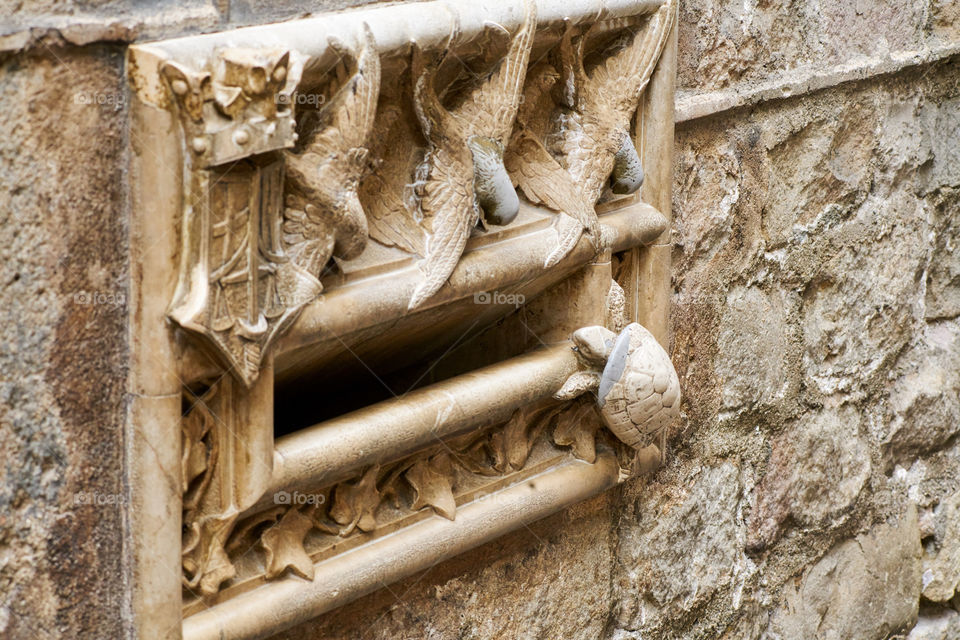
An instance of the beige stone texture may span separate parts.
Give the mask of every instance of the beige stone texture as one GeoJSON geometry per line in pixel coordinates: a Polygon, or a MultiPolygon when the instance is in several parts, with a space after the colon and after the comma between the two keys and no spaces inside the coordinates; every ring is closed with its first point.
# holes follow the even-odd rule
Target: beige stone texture
{"type": "MultiPolygon", "coordinates": [[[[678,100],[685,117],[677,129],[674,191],[672,351],[684,395],[682,422],[662,470],[459,556],[283,634],[281,638],[598,639],[888,638],[945,639],[960,635],[954,604],[960,575],[960,539],[955,516],[960,489],[960,197],[960,57],[960,9],[950,0],[805,3],[708,1],[680,3],[678,100]]],[[[264,9],[247,2],[171,4],[22,2],[0,33],[0,154],[4,159],[0,197],[0,300],[5,311],[0,330],[0,638],[132,638],[124,553],[125,447],[128,286],[126,93],[121,42],[265,21],[342,6],[283,3],[264,9]]]]}
{"type": "Polygon", "coordinates": [[[81,49],[46,49],[4,59],[0,71],[0,154],[4,160],[0,178],[0,301],[5,315],[0,327],[0,451],[0,636],[12,638],[78,638],[93,632],[100,637],[123,637],[125,580],[122,559],[125,493],[122,473],[127,347],[127,247],[124,201],[125,96],[121,51],[112,47],[94,46],[81,49]]]}
{"type": "Polygon", "coordinates": [[[941,610],[935,609],[927,611],[921,610],[922,617],[906,637],[906,640],[949,640],[960,636],[960,616],[955,609],[946,608],[941,610]]]}
{"type": "Polygon", "coordinates": [[[840,544],[805,572],[798,584],[785,586],[783,604],[772,613],[769,638],[822,638],[826,640],[859,638],[879,640],[908,629],[916,623],[918,610],[917,584],[920,571],[920,547],[916,509],[910,508],[904,518],[893,524],[881,524],[864,534],[840,544]]]}

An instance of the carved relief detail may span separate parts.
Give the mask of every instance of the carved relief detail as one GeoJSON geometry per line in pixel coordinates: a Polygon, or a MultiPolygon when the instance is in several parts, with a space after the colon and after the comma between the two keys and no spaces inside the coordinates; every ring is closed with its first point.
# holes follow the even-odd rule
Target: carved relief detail
{"type": "Polygon", "coordinates": [[[454,521],[458,504],[475,499],[475,486],[505,486],[526,471],[536,446],[552,447],[551,461],[566,453],[593,464],[601,442],[619,451],[657,443],[663,456],[668,429],[679,413],[679,381],[667,355],[649,332],[636,323],[624,326],[625,294],[614,282],[607,293],[605,327],[585,327],[572,335],[580,366],[551,400],[519,408],[506,423],[434,446],[402,460],[357,470],[357,476],[324,489],[308,504],[280,504],[251,515],[270,482],[273,448],[271,422],[252,418],[247,409],[255,405],[272,414],[272,400],[254,397],[274,383],[260,376],[273,344],[323,289],[320,278],[332,259],[350,261],[363,253],[369,238],[419,257],[422,277],[408,302],[408,311],[420,308],[448,282],[478,224],[485,227],[511,224],[521,208],[516,187],[527,200],[555,211],[556,248],[545,258],[544,269],[555,267],[586,235],[598,253],[610,247],[594,208],[605,196],[636,192],[644,176],[630,133],[632,119],[675,19],[676,0],[669,0],[637,31],[621,29],[586,64],[585,51],[601,35],[568,25],[551,53],[526,73],[537,25],[535,2],[525,0],[524,21],[506,45],[506,55],[476,79],[445,66],[458,34],[454,32],[439,54],[423,52],[414,42],[405,74],[408,96],[381,96],[381,62],[371,30],[365,26],[356,51],[331,38],[328,45],[344,60],[348,76],[320,109],[303,115],[298,142],[293,108],[304,65],[295,53],[276,49],[222,49],[208,70],[195,70],[168,60],[159,67],[184,133],[185,178],[179,280],[168,316],[195,336],[229,373],[196,396],[186,389],[182,423],[183,591],[210,600],[238,576],[241,556],[258,549],[257,573],[269,581],[291,573],[312,581],[318,541],[339,545],[428,511],[454,521]]]}
{"type": "MultiPolygon", "coordinates": [[[[182,327],[203,336],[221,362],[248,387],[255,381],[270,346],[322,289],[318,277],[331,256],[354,257],[366,246],[366,218],[357,197],[357,184],[367,168],[366,139],[372,126],[380,81],[379,58],[368,28],[354,75],[322,109],[302,145],[282,156],[265,152],[224,168],[193,169],[184,215],[180,282],[169,313],[182,327]]],[[[300,73],[291,74],[290,53],[227,49],[220,54],[216,75],[188,72],[173,63],[164,63],[163,72],[181,109],[183,127],[201,166],[286,146],[293,142],[292,84],[300,73]]],[[[346,58],[353,55],[336,40],[331,45],[346,58]]]]}
{"type": "Polygon", "coordinates": [[[268,484],[272,470],[273,443],[272,432],[263,433],[264,412],[272,412],[272,406],[266,406],[264,394],[272,394],[272,380],[251,390],[243,389],[231,376],[225,376],[198,393],[188,389],[183,390],[184,415],[181,420],[181,467],[183,502],[182,582],[187,592],[208,597],[217,593],[221,584],[237,574],[226,548],[239,515],[255,504],[268,484]]]}
{"type": "Polygon", "coordinates": [[[249,387],[257,379],[268,346],[296,316],[305,301],[296,298],[297,283],[281,265],[287,261],[281,230],[281,203],[284,165],[277,157],[259,156],[258,162],[243,161],[223,170],[198,170],[192,175],[193,187],[190,204],[185,211],[183,249],[180,278],[169,315],[184,328],[203,336],[229,371],[249,387]]]}
{"type": "Polygon", "coordinates": [[[596,326],[579,329],[571,336],[581,362],[581,370],[572,375],[555,395],[557,399],[569,400],[590,392],[594,397],[604,423],[621,441],[636,450],[657,443],[661,456],[665,456],[665,443],[671,426],[678,416],[681,398],[679,380],[669,356],[649,331],[637,323],[631,323],[618,335],[604,327],[596,326]]]}
{"type": "Polygon", "coordinates": [[[365,199],[371,203],[371,235],[382,243],[423,257],[420,267],[424,278],[409,301],[410,310],[419,307],[439,290],[456,267],[470,235],[479,221],[483,226],[508,224],[518,215],[519,201],[502,161],[521,99],[523,83],[536,29],[536,8],[533,0],[525,0],[524,22],[512,37],[505,57],[486,75],[471,84],[460,77],[459,61],[454,62],[454,75],[445,88],[438,86],[440,76],[450,76],[448,62],[456,58],[451,49],[458,34],[452,34],[441,51],[427,55],[414,43],[408,76],[412,89],[412,111],[403,98],[385,107],[381,140],[390,144],[379,147],[389,153],[365,192],[365,199]],[[413,115],[419,124],[419,133],[409,130],[413,115]],[[426,149],[418,147],[425,141],[426,149]]]}
{"type": "Polygon", "coordinates": [[[213,64],[213,71],[189,69],[172,61],[162,62],[160,71],[179,114],[187,150],[185,161],[188,171],[185,187],[179,282],[168,315],[182,327],[205,338],[204,346],[248,387],[256,380],[269,344],[294,319],[305,302],[296,298],[295,282],[278,266],[287,261],[281,230],[284,169],[282,160],[271,151],[291,145],[295,136],[291,95],[298,81],[302,65],[293,63],[288,50],[222,49],[213,64]]]}
{"type": "Polygon", "coordinates": [[[217,593],[220,583],[234,576],[235,571],[224,550],[224,532],[229,533],[233,518],[209,520],[200,515],[214,476],[214,468],[218,455],[219,440],[214,417],[204,405],[194,407],[181,421],[182,452],[181,465],[184,521],[184,535],[182,553],[184,587],[205,594],[217,593]]]}
{"type": "Polygon", "coordinates": [[[323,289],[318,277],[333,255],[344,260],[357,257],[366,246],[368,230],[366,215],[358,197],[358,185],[369,169],[367,141],[373,127],[380,86],[380,60],[370,28],[364,25],[364,40],[358,54],[354,54],[336,39],[330,38],[330,46],[345,60],[354,62],[354,72],[310,122],[311,127],[295,149],[286,152],[287,170],[283,234],[288,247],[289,262],[296,300],[309,303],[323,289]]]}
{"type": "MultiPolygon", "coordinates": [[[[577,398],[571,402],[550,402],[518,409],[507,423],[442,444],[395,463],[369,467],[356,477],[310,495],[307,504],[295,504],[290,494],[282,493],[279,501],[288,503],[248,517],[239,523],[223,547],[228,554],[240,554],[256,547],[264,551],[263,575],[269,580],[290,572],[306,579],[313,579],[313,563],[305,540],[316,532],[330,537],[329,544],[376,531],[416,512],[428,509],[450,521],[456,518],[457,498],[467,499],[463,484],[489,484],[490,479],[507,478],[524,470],[535,446],[541,441],[558,451],[569,449],[575,457],[590,463],[595,461],[602,427],[592,403],[577,398]]],[[[605,446],[616,447],[620,444],[610,438],[605,446]]]]}
{"type": "Polygon", "coordinates": [[[161,62],[160,74],[166,82],[171,100],[179,113],[186,144],[189,152],[187,160],[203,168],[290,146],[294,140],[293,92],[299,80],[302,66],[288,50],[229,48],[219,51],[212,70],[190,68],[172,61],[161,62]]]}
{"type": "Polygon", "coordinates": [[[525,83],[523,104],[516,118],[516,127],[506,153],[506,166],[514,183],[531,202],[543,205],[561,213],[557,220],[558,248],[548,256],[545,267],[555,265],[575,246],[584,230],[598,251],[605,247],[594,207],[608,189],[615,194],[628,194],[639,190],[643,180],[641,161],[630,134],[631,122],[671,30],[676,13],[676,0],[669,0],[637,31],[626,30],[607,46],[601,61],[586,69],[585,46],[597,24],[578,34],[579,28],[568,25],[551,57],[532,68],[525,83]]]}
{"type": "MultiPolygon", "coordinates": [[[[410,94],[380,98],[381,63],[371,31],[365,24],[356,53],[332,37],[329,46],[351,65],[351,75],[318,111],[306,111],[299,128],[304,137],[295,147],[294,105],[305,64],[294,53],[277,49],[220,49],[210,71],[190,69],[169,60],[160,66],[183,129],[190,177],[186,196],[180,283],[169,315],[183,327],[203,336],[220,360],[250,386],[270,345],[321,292],[320,276],[332,258],[351,261],[362,253],[369,237],[422,258],[419,267],[423,276],[407,306],[415,310],[436,294],[453,272],[478,221],[485,227],[510,224],[520,208],[515,185],[528,200],[556,211],[557,248],[545,258],[544,268],[553,267],[575,247],[584,231],[598,252],[606,245],[594,206],[607,193],[632,193],[642,184],[642,167],[628,129],[675,18],[675,0],[668,1],[637,30],[623,29],[586,63],[587,42],[598,38],[593,30],[569,26],[546,59],[526,72],[537,26],[535,2],[525,0],[524,22],[510,38],[505,56],[478,78],[467,77],[452,51],[457,32],[437,52],[425,53],[414,43],[405,76],[410,94]],[[240,167],[217,170],[216,166],[247,157],[240,167]]],[[[485,36],[493,39],[503,30],[491,25],[485,36]]]]}

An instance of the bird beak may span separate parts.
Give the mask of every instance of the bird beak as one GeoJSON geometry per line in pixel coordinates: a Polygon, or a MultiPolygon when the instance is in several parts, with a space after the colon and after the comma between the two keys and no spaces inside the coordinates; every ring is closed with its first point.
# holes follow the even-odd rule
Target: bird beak
{"type": "Polygon", "coordinates": [[[630,136],[624,133],[620,147],[614,157],[614,166],[610,178],[611,188],[614,194],[622,195],[634,193],[641,187],[644,179],[644,174],[639,156],[630,136]]]}
{"type": "Polygon", "coordinates": [[[476,199],[482,210],[485,224],[506,225],[515,219],[519,211],[519,199],[503,163],[502,148],[495,141],[484,138],[473,138],[468,144],[472,152],[474,163],[474,188],[476,199]]]}

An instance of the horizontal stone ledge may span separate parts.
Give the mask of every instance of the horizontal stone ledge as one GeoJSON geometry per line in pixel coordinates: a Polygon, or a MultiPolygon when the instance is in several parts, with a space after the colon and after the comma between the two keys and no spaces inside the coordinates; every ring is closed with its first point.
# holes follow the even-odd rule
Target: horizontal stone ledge
{"type": "MultiPolygon", "coordinates": [[[[408,311],[407,307],[413,292],[422,280],[423,274],[415,265],[325,291],[322,299],[308,305],[286,335],[278,341],[277,353],[281,355],[331,336],[341,336],[413,313],[418,313],[493,289],[503,289],[530,278],[551,271],[544,268],[545,259],[557,247],[557,234],[552,225],[536,231],[470,250],[469,246],[448,281],[430,301],[413,311],[408,311]]],[[[600,217],[600,222],[611,231],[613,253],[652,242],[667,228],[667,220],[659,211],[645,203],[639,202],[600,217]]],[[[596,253],[588,238],[584,235],[573,250],[552,269],[560,273],[586,264],[595,258],[596,253]]]]}
{"type": "Polygon", "coordinates": [[[82,12],[72,11],[66,15],[37,15],[18,24],[7,23],[6,28],[0,27],[0,52],[19,52],[38,47],[44,48],[65,45],[82,46],[104,42],[115,43],[132,43],[137,40],[156,39],[169,35],[202,30],[209,31],[218,27],[223,28],[222,16],[215,6],[177,7],[132,15],[128,13],[122,16],[107,9],[103,11],[82,12]]]}
{"type": "Polygon", "coordinates": [[[380,588],[561,510],[614,486],[619,481],[619,466],[613,453],[603,452],[593,464],[571,460],[478,500],[459,507],[453,521],[433,516],[369,543],[315,564],[312,582],[292,575],[264,585],[184,619],[183,640],[253,640],[268,637],[339,607],[380,588]]]}
{"type": "MultiPolygon", "coordinates": [[[[409,266],[338,285],[324,291],[321,298],[306,306],[296,321],[276,345],[277,359],[309,346],[333,340],[339,342],[354,333],[471,297],[480,292],[506,289],[513,285],[553,273],[558,281],[594,259],[597,253],[585,235],[563,260],[550,269],[543,268],[546,258],[557,246],[557,234],[551,224],[536,230],[470,249],[470,245],[447,282],[428,303],[413,311],[407,309],[411,295],[422,279],[422,273],[412,261],[409,266]]],[[[600,221],[608,229],[612,251],[618,252],[654,242],[668,226],[667,219],[655,208],[643,202],[637,202],[600,216],[600,221]]],[[[183,379],[188,382],[217,375],[219,370],[200,352],[188,348],[183,357],[183,379]]]]}
{"type": "Polygon", "coordinates": [[[474,430],[508,420],[516,409],[553,395],[577,368],[577,358],[568,342],[544,348],[425,387],[400,397],[381,402],[280,438],[276,441],[271,482],[263,497],[249,512],[274,505],[273,495],[281,491],[311,491],[348,479],[360,469],[401,459],[420,450],[474,430]]]}
{"type": "Polygon", "coordinates": [[[897,51],[880,56],[865,57],[861,56],[825,69],[821,66],[801,68],[785,72],[771,80],[745,87],[741,86],[707,93],[677,96],[675,105],[675,119],[678,123],[707,117],[738,108],[807,94],[848,83],[899,72],[911,67],[935,63],[957,55],[960,51],[960,44],[952,43],[948,45],[919,50],[897,51]]]}
{"type": "MultiPolygon", "coordinates": [[[[129,51],[130,67],[136,70],[135,87],[141,99],[150,104],[160,105],[165,102],[165,93],[159,77],[159,61],[174,60],[193,67],[212,60],[218,49],[230,47],[283,48],[314,59],[317,63],[332,62],[336,54],[329,49],[328,36],[337,36],[350,45],[350,34],[361,35],[363,23],[369,25],[381,54],[396,53],[414,41],[424,48],[429,48],[445,41],[456,28],[465,39],[477,34],[492,22],[511,31],[522,23],[524,11],[522,0],[481,3],[470,0],[434,0],[432,1],[360,7],[301,20],[235,29],[211,34],[191,36],[132,46],[129,51]]],[[[596,0],[536,0],[538,23],[553,23],[568,19],[577,22],[629,17],[653,12],[663,4],[663,0],[604,0],[598,13],[596,0]]]]}

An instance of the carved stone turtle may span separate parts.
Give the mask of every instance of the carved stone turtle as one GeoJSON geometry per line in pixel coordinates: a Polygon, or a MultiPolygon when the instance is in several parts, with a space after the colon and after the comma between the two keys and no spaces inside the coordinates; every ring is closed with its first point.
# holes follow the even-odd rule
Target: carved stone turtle
{"type": "Polygon", "coordinates": [[[571,399],[589,391],[595,392],[599,412],[606,426],[622,441],[634,449],[640,449],[654,443],[658,445],[662,457],[665,452],[665,443],[669,428],[678,416],[681,396],[678,377],[668,355],[649,331],[637,323],[631,323],[618,335],[603,327],[593,326],[580,329],[573,333],[572,340],[581,360],[582,369],[570,377],[555,395],[556,399],[571,399]]]}

